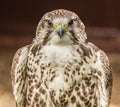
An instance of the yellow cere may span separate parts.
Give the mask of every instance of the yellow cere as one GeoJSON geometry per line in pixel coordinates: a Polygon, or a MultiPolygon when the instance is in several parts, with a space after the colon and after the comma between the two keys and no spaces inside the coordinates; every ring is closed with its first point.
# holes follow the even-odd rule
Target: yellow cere
{"type": "Polygon", "coordinates": [[[54,25],[54,31],[58,31],[56,30],[61,26],[66,32],[67,30],[67,25],[64,23],[58,23],[54,25]]]}

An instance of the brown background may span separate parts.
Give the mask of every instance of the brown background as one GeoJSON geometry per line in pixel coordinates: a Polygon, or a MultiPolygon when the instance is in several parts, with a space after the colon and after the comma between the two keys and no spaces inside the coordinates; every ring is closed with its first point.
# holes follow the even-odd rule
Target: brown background
{"type": "Polygon", "coordinates": [[[120,54],[120,0],[58,0],[5,0],[1,0],[0,3],[0,107],[15,107],[15,103],[14,98],[12,94],[11,82],[10,77],[10,69],[12,61],[12,59],[16,50],[21,47],[27,44],[31,43],[32,40],[35,36],[35,32],[37,24],[42,16],[47,12],[55,9],[62,8],[74,11],[78,14],[84,23],[86,27],[86,31],[88,35],[88,40],[93,42],[94,43],[103,50],[105,51],[109,58],[111,63],[111,65],[113,68],[113,90],[111,103],[110,107],[120,107],[120,91],[119,93],[120,87],[120,54]]]}
{"type": "Polygon", "coordinates": [[[21,23],[21,22],[33,24],[37,24],[42,15],[48,11],[55,9],[62,8],[68,9],[73,11],[77,13],[81,18],[87,26],[99,26],[104,27],[102,26],[109,27],[120,27],[120,11],[119,13],[120,5],[120,1],[118,0],[34,0],[36,1],[30,0],[8,0],[3,0],[1,1],[0,2],[0,22],[12,22],[21,23]]]}
{"type": "Polygon", "coordinates": [[[62,8],[74,11],[78,14],[86,26],[86,30],[88,34],[88,38],[91,40],[103,49],[108,52],[120,52],[120,45],[117,44],[120,42],[119,38],[120,32],[119,33],[120,23],[120,1],[118,0],[68,0],[34,0],[36,1],[30,0],[17,0],[19,1],[13,0],[3,0],[1,1],[0,2],[0,37],[1,35],[0,44],[0,48],[18,48],[26,44],[30,43],[30,42],[35,35],[35,33],[36,27],[41,17],[47,12],[55,9],[62,8]],[[103,40],[107,39],[109,41],[106,45],[107,47],[95,41],[98,40],[102,40],[103,35],[104,36],[103,40]],[[111,40],[113,42],[114,39],[114,44],[111,44],[111,40]],[[94,36],[98,36],[100,37],[94,38],[94,36]],[[109,47],[112,45],[112,49],[109,47]],[[96,28],[100,28],[98,29],[96,31],[96,28]]]}

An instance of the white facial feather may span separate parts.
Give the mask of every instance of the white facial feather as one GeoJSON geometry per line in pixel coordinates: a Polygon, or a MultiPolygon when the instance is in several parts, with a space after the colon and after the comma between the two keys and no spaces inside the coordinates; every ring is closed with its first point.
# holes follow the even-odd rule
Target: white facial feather
{"type": "Polygon", "coordinates": [[[61,18],[56,18],[53,20],[53,24],[59,23],[57,24],[62,23],[63,23],[67,24],[69,20],[68,18],[64,18],[60,17],[61,18]]]}

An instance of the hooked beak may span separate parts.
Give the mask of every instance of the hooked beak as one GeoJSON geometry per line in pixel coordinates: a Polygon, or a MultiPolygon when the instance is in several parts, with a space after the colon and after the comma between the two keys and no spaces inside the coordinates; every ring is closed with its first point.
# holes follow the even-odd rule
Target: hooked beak
{"type": "Polygon", "coordinates": [[[54,30],[58,35],[60,38],[61,39],[66,31],[67,31],[67,25],[63,23],[58,23],[60,24],[55,24],[54,26],[54,30]]]}
{"type": "Polygon", "coordinates": [[[62,38],[63,34],[64,36],[65,30],[64,28],[60,26],[57,30],[56,32],[57,32],[59,37],[62,38]]]}

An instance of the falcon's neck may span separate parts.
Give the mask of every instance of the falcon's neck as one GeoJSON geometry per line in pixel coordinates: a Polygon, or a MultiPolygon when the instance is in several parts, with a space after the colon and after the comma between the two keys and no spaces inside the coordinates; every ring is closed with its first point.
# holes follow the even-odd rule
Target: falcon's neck
{"type": "Polygon", "coordinates": [[[61,47],[65,46],[64,47],[68,46],[72,46],[73,45],[73,41],[69,39],[64,38],[66,39],[62,38],[63,39],[58,38],[56,39],[51,39],[48,43],[47,41],[47,45],[54,46],[63,46],[61,47]]]}

